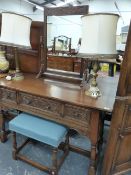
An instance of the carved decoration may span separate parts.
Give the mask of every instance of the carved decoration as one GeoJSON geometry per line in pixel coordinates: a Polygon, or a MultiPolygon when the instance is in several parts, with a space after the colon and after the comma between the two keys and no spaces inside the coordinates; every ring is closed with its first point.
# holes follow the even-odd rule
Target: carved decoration
{"type": "Polygon", "coordinates": [[[59,115],[61,114],[62,106],[60,102],[57,102],[49,99],[43,98],[37,96],[29,95],[28,93],[28,95],[25,93],[20,93],[19,96],[19,103],[24,105],[28,105],[38,109],[40,109],[44,111],[46,111],[59,115]]]}
{"type": "Polygon", "coordinates": [[[15,91],[14,91],[7,89],[1,88],[0,91],[0,96],[2,101],[11,101],[16,102],[16,95],[15,91]]]}
{"type": "Polygon", "coordinates": [[[75,106],[67,104],[66,103],[64,110],[64,115],[65,117],[69,117],[83,121],[89,122],[90,118],[91,112],[89,109],[75,106]]]}
{"type": "Polygon", "coordinates": [[[62,117],[66,117],[74,119],[79,119],[77,120],[89,122],[91,113],[89,109],[83,107],[73,106],[75,105],[65,104],[63,107],[62,103],[55,100],[55,101],[45,98],[27,94],[25,93],[20,93],[19,96],[19,103],[23,105],[30,105],[28,106],[33,107],[39,109],[43,111],[54,113],[54,114],[62,117]],[[64,110],[63,108],[64,106],[64,110]]]}

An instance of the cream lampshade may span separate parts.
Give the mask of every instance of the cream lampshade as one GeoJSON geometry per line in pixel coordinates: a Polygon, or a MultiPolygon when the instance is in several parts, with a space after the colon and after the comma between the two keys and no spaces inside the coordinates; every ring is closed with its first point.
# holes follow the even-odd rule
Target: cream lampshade
{"type": "Polygon", "coordinates": [[[116,14],[104,13],[94,13],[96,14],[91,14],[84,16],[82,16],[82,41],[80,49],[79,54],[85,55],[90,54],[112,54],[116,54],[116,36],[117,22],[119,17],[120,16],[116,14]]]}
{"type": "MultiPolygon", "coordinates": [[[[92,60],[93,61],[93,77],[89,90],[85,92],[85,94],[96,98],[97,97],[100,95],[100,92],[97,86],[96,80],[98,68],[98,62],[101,60],[113,59],[117,58],[116,57],[117,52],[116,51],[116,32],[119,15],[115,14],[107,13],[94,13],[96,14],[91,14],[84,16],[82,16],[82,37],[81,46],[79,51],[78,56],[79,57],[92,60]]],[[[84,77],[87,81],[87,72],[86,70],[86,75],[84,75],[84,77]]]]}
{"type": "Polygon", "coordinates": [[[29,18],[19,14],[8,12],[2,12],[2,24],[1,31],[0,44],[3,45],[10,46],[15,48],[15,56],[16,70],[16,74],[14,78],[16,80],[18,80],[23,79],[23,75],[20,73],[19,64],[17,56],[17,48],[27,48],[27,49],[31,48],[30,39],[30,28],[32,20],[29,18]]]}

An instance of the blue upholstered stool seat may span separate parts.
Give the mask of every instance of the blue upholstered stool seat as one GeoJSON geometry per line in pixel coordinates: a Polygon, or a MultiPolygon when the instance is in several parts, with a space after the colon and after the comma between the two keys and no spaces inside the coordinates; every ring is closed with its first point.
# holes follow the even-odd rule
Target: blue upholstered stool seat
{"type": "Polygon", "coordinates": [[[64,126],[48,120],[43,119],[33,115],[25,113],[21,113],[15,118],[11,121],[9,123],[9,129],[17,133],[19,133],[26,136],[42,142],[52,146],[54,147],[58,147],[60,143],[61,143],[63,139],[66,135],[68,131],[68,129],[64,126]]]}

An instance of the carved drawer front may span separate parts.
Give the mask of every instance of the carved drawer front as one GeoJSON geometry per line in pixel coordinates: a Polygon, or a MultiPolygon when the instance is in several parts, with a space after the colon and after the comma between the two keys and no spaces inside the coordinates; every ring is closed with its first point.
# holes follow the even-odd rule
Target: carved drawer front
{"type": "Polygon", "coordinates": [[[52,113],[56,115],[60,115],[61,114],[62,106],[60,102],[59,104],[59,102],[48,99],[41,97],[36,96],[27,94],[25,93],[20,93],[19,95],[20,99],[19,97],[20,106],[21,104],[24,105],[28,105],[29,107],[33,107],[33,108],[42,110],[43,111],[52,113]]]}
{"type": "Polygon", "coordinates": [[[15,91],[4,88],[0,88],[0,97],[2,101],[15,102],[16,104],[16,92],[15,91]]]}
{"type": "Polygon", "coordinates": [[[89,122],[90,118],[91,112],[89,109],[82,107],[80,107],[72,105],[66,104],[64,110],[64,117],[71,118],[69,119],[73,119],[83,122],[81,121],[85,122],[86,120],[86,123],[89,122]]]}

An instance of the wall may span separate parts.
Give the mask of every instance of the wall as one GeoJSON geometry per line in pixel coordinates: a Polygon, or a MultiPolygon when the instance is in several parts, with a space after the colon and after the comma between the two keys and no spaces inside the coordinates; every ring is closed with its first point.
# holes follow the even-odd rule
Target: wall
{"type": "Polygon", "coordinates": [[[48,45],[51,45],[51,42],[50,42],[55,36],[64,35],[72,39],[72,46],[70,47],[74,48],[78,47],[77,46],[78,41],[81,35],[81,20],[80,15],[78,16],[59,16],[57,17],[55,16],[48,18],[48,23],[50,23],[50,30],[51,34],[48,38],[51,40],[49,41],[48,39],[48,45]]]}
{"type": "MultiPolygon", "coordinates": [[[[89,1],[85,0],[83,3],[83,5],[89,5],[89,12],[91,13],[100,12],[104,12],[115,13],[121,15],[121,16],[119,19],[117,27],[117,35],[120,35],[121,31],[121,28],[124,26],[129,25],[131,17],[131,0],[92,0],[89,1]],[[116,2],[120,11],[120,13],[116,7],[114,2],[116,2]]],[[[81,21],[80,16],[79,16],[75,18],[73,16],[73,18],[69,16],[70,17],[65,16],[63,21],[63,18],[53,17],[49,20],[52,24],[51,29],[52,33],[50,37],[51,38],[53,39],[54,36],[63,35],[65,35],[69,37],[72,37],[72,48],[76,48],[77,46],[78,41],[81,36],[81,29],[80,24],[81,26],[81,21]]],[[[52,43],[48,41],[49,46],[52,43]]]]}
{"type": "Polygon", "coordinates": [[[0,14],[3,11],[10,11],[22,14],[27,16],[31,18],[36,21],[43,21],[43,12],[40,10],[35,10],[37,11],[33,12],[33,5],[26,2],[22,0],[0,0],[0,14]]]}
{"type": "MultiPolygon", "coordinates": [[[[50,33],[48,33],[49,38],[48,43],[48,45],[51,45],[53,40],[54,36],[63,35],[65,35],[72,38],[72,48],[76,48],[77,46],[78,41],[81,36],[81,21],[80,17],[59,17],[59,19],[55,17],[53,17],[49,19],[49,21],[50,25],[48,25],[50,29],[50,33]]],[[[28,3],[23,0],[0,0],[0,12],[4,10],[18,12],[30,17],[34,20],[43,21],[43,12],[40,10],[36,10],[34,13],[33,10],[33,5],[32,5],[28,3]]],[[[84,5],[88,4],[89,6],[89,12],[104,12],[115,13],[119,14],[118,10],[117,9],[114,4],[115,0],[91,0],[89,1],[85,0],[83,4],[84,5]]],[[[117,34],[118,36],[121,32],[121,27],[129,24],[131,16],[131,0],[116,0],[116,2],[120,10],[120,13],[122,17],[121,16],[118,23],[118,27],[117,34]]]]}
{"type": "Polygon", "coordinates": [[[120,16],[117,27],[117,46],[116,44],[117,50],[123,50],[124,52],[125,48],[125,44],[121,44],[121,36],[119,36],[121,33],[122,27],[129,25],[127,26],[129,26],[131,18],[131,0],[112,0],[108,1],[104,0],[91,0],[89,4],[90,13],[91,12],[103,12],[116,13],[120,15],[120,16]],[[115,3],[116,1],[117,6],[116,8],[115,3]],[[119,8],[119,12],[118,10],[119,8]]]}
{"type": "MultiPolygon", "coordinates": [[[[96,12],[103,12],[116,13],[121,15],[120,20],[119,18],[118,29],[118,33],[120,33],[121,29],[122,26],[129,25],[129,24],[131,17],[131,0],[108,0],[110,1],[104,0],[91,0],[89,3],[89,12],[93,13],[96,12]],[[115,5],[115,1],[116,2],[118,7],[120,11],[120,12],[119,14],[118,10],[115,5]]],[[[86,3],[87,2],[83,3],[86,4],[86,3]]]]}

